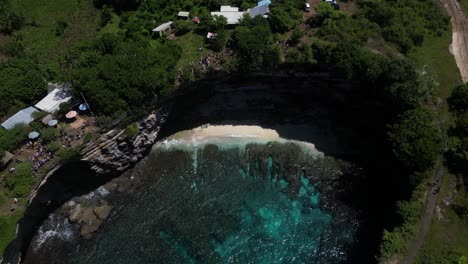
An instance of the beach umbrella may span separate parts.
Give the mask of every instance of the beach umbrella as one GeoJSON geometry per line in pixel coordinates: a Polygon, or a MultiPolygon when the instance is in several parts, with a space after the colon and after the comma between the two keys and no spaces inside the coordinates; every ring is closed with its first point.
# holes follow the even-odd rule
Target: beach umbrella
{"type": "Polygon", "coordinates": [[[80,104],[79,106],[79,110],[84,111],[86,111],[88,108],[87,104],[80,104]]]}
{"type": "Polygon", "coordinates": [[[30,132],[28,136],[29,139],[34,139],[38,138],[40,134],[38,132],[34,131],[32,132],[30,132]]]}
{"type": "Polygon", "coordinates": [[[58,120],[54,119],[52,121],[51,119],[48,123],[48,126],[53,127],[57,125],[58,124],[58,120]]]}
{"type": "Polygon", "coordinates": [[[70,119],[75,117],[77,116],[77,112],[75,111],[70,111],[66,114],[66,118],[70,119]]]}

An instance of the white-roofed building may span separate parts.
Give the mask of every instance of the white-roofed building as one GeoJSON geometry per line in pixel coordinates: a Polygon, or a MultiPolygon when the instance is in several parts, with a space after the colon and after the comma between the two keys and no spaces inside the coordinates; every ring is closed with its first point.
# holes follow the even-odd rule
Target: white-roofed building
{"type": "Polygon", "coordinates": [[[35,108],[31,106],[30,107],[23,109],[19,111],[4,122],[0,125],[3,127],[8,130],[12,129],[13,128],[17,125],[19,124],[23,124],[27,125],[33,121],[34,119],[32,116],[32,114],[39,111],[35,108]]]}
{"type": "Polygon", "coordinates": [[[178,18],[189,19],[189,12],[184,11],[180,11],[179,13],[178,11],[178,18]]]}
{"type": "Polygon", "coordinates": [[[152,32],[155,33],[159,34],[160,37],[164,36],[162,35],[169,33],[172,28],[173,21],[169,21],[169,22],[164,23],[153,29],[152,32]]]}
{"type": "Polygon", "coordinates": [[[237,7],[225,6],[221,6],[220,8],[220,12],[239,12],[239,8],[237,7]]]}
{"type": "Polygon", "coordinates": [[[49,113],[52,113],[58,110],[61,103],[68,102],[72,99],[72,95],[70,90],[71,86],[70,84],[60,85],[49,83],[49,88],[53,90],[45,97],[35,105],[36,108],[49,113]]]}

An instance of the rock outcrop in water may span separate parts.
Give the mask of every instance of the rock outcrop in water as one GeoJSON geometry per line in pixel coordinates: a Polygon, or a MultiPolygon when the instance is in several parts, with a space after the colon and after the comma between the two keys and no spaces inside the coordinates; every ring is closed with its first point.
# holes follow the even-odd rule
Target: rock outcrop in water
{"type": "Polygon", "coordinates": [[[91,169],[98,174],[106,174],[125,171],[144,157],[149,148],[155,143],[161,127],[167,119],[168,113],[167,109],[159,109],[151,114],[138,124],[138,134],[129,140],[124,137],[124,129],[114,129],[101,136],[99,139],[85,147],[82,152],[82,160],[91,163],[91,169]]]}

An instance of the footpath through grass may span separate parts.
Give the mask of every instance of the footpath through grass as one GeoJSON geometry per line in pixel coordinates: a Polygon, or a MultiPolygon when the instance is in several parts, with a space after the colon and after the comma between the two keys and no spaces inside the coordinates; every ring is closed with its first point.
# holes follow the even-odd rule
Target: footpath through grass
{"type": "Polygon", "coordinates": [[[461,262],[462,257],[460,255],[468,259],[468,228],[467,223],[461,220],[451,207],[447,204],[453,197],[454,185],[456,181],[456,177],[446,172],[440,194],[437,208],[428,234],[416,263],[467,263],[465,262],[461,262]]]}
{"type": "MultiPolygon", "coordinates": [[[[451,198],[455,189],[454,182],[457,179],[446,171],[437,204],[436,211],[432,220],[431,226],[420,252],[415,263],[465,263],[460,261],[460,256],[468,257],[468,225],[461,220],[454,211],[447,203],[451,198]]],[[[440,37],[428,36],[425,40],[424,45],[411,53],[409,57],[415,61],[421,70],[434,75],[434,81],[439,84],[435,86],[434,95],[441,99],[438,106],[440,116],[443,122],[444,129],[448,129],[451,124],[451,118],[446,101],[455,87],[462,84],[460,73],[453,56],[449,51],[449,47],[452,41],[452,31],[447,31],[440,37]]],[[[465,10],[468,11],[468,0],[461,0],[465,5],[465,10]]]]}

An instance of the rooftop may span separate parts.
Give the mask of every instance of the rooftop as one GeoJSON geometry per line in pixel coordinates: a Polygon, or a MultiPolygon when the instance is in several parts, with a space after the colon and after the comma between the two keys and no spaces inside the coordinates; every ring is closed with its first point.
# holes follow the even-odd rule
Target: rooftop
{"type": "Polygon", "coordinates": [[[31,106],[30,107],[23,109],[19,111],[4,122],[0,125],[3,127],[8,130],[12,129],[15,126],[19,124],[25,124],[27,125],[33,121],[32,113],[36,112],[40,112],[35,108],[31,106]]]}
{"type": "Polygon", "coordinates": [[[212,17],[213,15],[222,16],[226,18],[229,25],[238,24],[240,19],[242,19],[244,12],[234,12],[228,11],[230,12],[211,12],[212,17]]]}
{"type": "Polygon", "coordinates": [[[173,23],[173,21],[169,21],[169,22],[164,23],[160,25],[152,30],[154,32],[158,32],[163,31],[169,28],[170,28],[173,23]]]}
{"type": "Polygon", "coordinates": [[[252,19],[253,18],[259,15],[264,15],[269,13],[269,5],[261,5],[263,6],[258,6],[253,8],[249,10],[249,15],[252,19]]]}
{"type": "Polygon", "coordinates": [[[189,12],[184,11],[180,11],[179,13],[178,11],[178,17],[189,17],[189,12]]]}
{"type": "Polygon", "coordinates": [[[59,109],[59,107],[61,103],[70,101],[72,97],[70,89],[71,85],[67,84],[63,85],[58,85],[50,83],[49,82],[49,87],[55,88],[50,92],[50,93],[35,105],[36,108],[46,112],[52,113],[59,109]]]}

